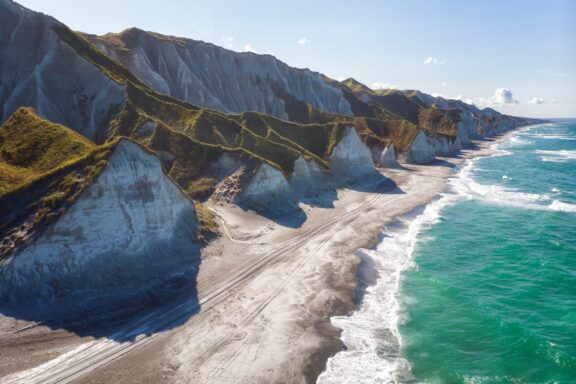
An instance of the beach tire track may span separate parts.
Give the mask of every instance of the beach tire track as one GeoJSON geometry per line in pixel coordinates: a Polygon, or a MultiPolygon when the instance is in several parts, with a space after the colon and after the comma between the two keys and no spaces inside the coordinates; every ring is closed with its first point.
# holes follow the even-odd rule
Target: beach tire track
{"type": "MultiPolygon", "coordinates": [[[[309,240],[325,232],[338,222],[355,215],[372,205],[382,198],[383,194],[377,193],[368,202],[325,223],[301,235],[288,240],[266,254],[258,258],[256,262],[243,264],[244,268],[229,279],[217,283],[207,288],[207,292],[197,300],[186,301],[168,310],[164,307],[143,319],[138,320],[123,333],[129,336],[141,328],[156,329],[175,323],[200,305],[204,312],[216,298],[232,289],[241,285],[260,272],[270,263],[289,252],[294,247],[298,247],[309,240]],[[188,304],[189,306],[183,312],[181,308],[188,304]]],[[[39,366],[26,371],[16,373],[5,378],[5,383],[40,383],[44,384],[69,382],[121,358],[127,354],[146,345],[164,333],[160,332],[141,337],[132,342],[118,343],[107,340],[90,342],[88,346],[82,345],[84,354],[79,355],[72,353],[63,360],[59,361],[62,356],[39,366]],[[94,354],[87,354],[90,350],[94,350],[94,354]]],[[[388,202],[391,203],[399,199],[399,197],[388,202]]]]}

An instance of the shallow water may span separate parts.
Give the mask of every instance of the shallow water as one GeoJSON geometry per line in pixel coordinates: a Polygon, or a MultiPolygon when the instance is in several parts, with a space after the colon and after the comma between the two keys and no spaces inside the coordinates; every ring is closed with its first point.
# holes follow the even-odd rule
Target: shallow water
{"type": "Polygon", "coordinates": [[[497,146],[498,153],[491,157],[468,160],[450,181],[448,191],[434,202],[386,227],[377,249],[358,251],[377,271],[380,277],[375,285],[368,287],[358,310],[350,316],[333,318],[333,323],[343,329],[342,338],[348,349],[330,359],[327,372],[320,377],[319,383],[576,383],[576,123],[557,123],[519,130],[510,140],[497,146]]]}
{"type": "Polygon", "coordinates": [[[421,235],[413,256],[415,267],[404,274],[401,286],[402,308],[408,320],[401,326],[402,354],[409,362],[417,382],[436,383],[576,383],[576,155],[576,124],[563,123],[532,128],[521,131],[509,142],[499,146],[503,155],[468,162],[458,177],[452,181],[453,190],[463,199],[442,209],[442,219],[421,235]]]}

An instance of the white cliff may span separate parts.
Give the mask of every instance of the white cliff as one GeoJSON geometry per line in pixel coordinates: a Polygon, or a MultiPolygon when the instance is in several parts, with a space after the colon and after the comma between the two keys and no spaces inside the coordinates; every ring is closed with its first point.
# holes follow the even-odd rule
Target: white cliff
{"type": "Polygon", "coordinates": [[[248,182],[239,198],[240,202],[255,208],[277,207],[279,203],[294,203],[309,196],[321,194],[338,187],[342,187],[352,182],[360,181],[376,173],[371,151],[362,141],[354,127],[349,127],[333,150],[330,160],[330,174],[324,173],[313,160],[306,161],[301,155],[295,162],[293,172],[288,181],[282,172],[265,163],[261,164],[248,182]]]}
{"type": "Polygon", "coordinates": [[[261,163],[258,168],[244,189],[240,197],[240,201],[257,208],[263,208],[270,204],[280,201],[285,201],[287,202],[292,200],[292,191],[290,185],[284,176],[282,172],[265,163],[261,163]]]}
{"type": "Polygon", "coordinates": [[[200,262],[195,242],[196,218],[194,206],[163,172],[158,158],[134,143],[123,139],[118,145],[105,168],[97,179],[65,213],[53,224],[49,225],[37,239],[0,265],[0,301],[30,300],[44,297],[65,296],[72,293],[112,291],[121,287],[127,292],[166,277],[172,272],[190,269],[191,274],[200,262]]]}
{"type": "Polygon", "coordinates": [[[320,168],[317,163],[312,160],[307,161],[301,155],[296,161],[294,165],[294,170],[290,180],[290,186],[295,195],[300,196],[308,196],[318,194],[330,188],[330,184],[327,176],[320,168]]]}
{"type": "Polygon", "coordinates": [[[374,172],[374,163],[370,149],[361,140],[355,128],[348,127],[342,138],[333,150],[330,160],[330,168],[336,184],[342,184],[347,182],[354,181],[374,172]]]}
{"type": "Polygon", "coordinates": [[[461,111],[460,118],[461,116],[461,121],[457,123],[458,135],[460,139],[463,146],[469,145],[470,140],[478,139],[479,135],[477,129],[477,123],[475,118],[473,114],[469,111],[461,111]]]}
{"type": "Polygon", "coordinates": [[[439,135],[432,136],[427,134],[423,131],[420,131],[414,140],[409,149],[404,155],[404,161],[416,164],[425,164],[433,162],[437,156],[445,157],[455,155],[462,147],[460,136],[458,136],[454,139],[447,136],[439,135]]]}
{"type": "Polygon", "coordinates": [[[408,151],[404,155],[404,161],[409,163],[422,164],[433,162],[435,159],[434,147],[431,143],[427,135],[422,131],[420,131],[412,143],[408,151]]]}
{"type": "Polygon", "coordinates": [[[256,111],[276,116],[284,119],[288,118],[286,103],[277,90],[286,92],[298,100],[308,103],[319,110],[348,115],[352,115],[351,108],[340,89],[325,82],[322,75],[309,70],[292,68],[271,55],[260,55],[252,53],[238,53],[205,42],[183,39],[177,39],[149,33],[136,29],[130,29],[114,36],[124,41],[124,47],[109,43],[105,38],[89,37],[95,44],[109,55],[118,60],[137,75],[142,81],[159,91],[187,101],[195,105],[216,109],[221,111],[238,113],[246,111],[256,111]]]}
{"type": "Polygon", "coordinates": [[[389,143],[389,145],[382,149],[378,147],[372,148],[373,159],[375,163],[385,168],[395,168],[399,167],[399,165],[396,156],[396,152],[393,145],[389,143]]]}
{"type": "Polygon", "coordinates": [[[29,10],[9,0],[0,0],[0,76],[0,122],[4,121],[20,106],[31,106],[40,115],[52,121],[69,127],[93,140],[98,140],[104,137],[104,132],[98,132],[108,124],[112,114],[122,106],[125,92],[123,87],[112,81],[96,67],[82,58],[56,35],[51,26],[61,25],[53,18],[29,10]]]}

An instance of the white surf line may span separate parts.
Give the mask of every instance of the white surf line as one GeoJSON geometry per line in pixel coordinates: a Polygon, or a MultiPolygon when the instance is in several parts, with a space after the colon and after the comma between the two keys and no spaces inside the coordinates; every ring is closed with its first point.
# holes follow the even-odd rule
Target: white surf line
{"type": "MultiPolygon", "coordinates": [[[[401,273],[414,266],[412,256],[420,234],[440,219],[442,210],[446,207],[471,196],[470,189],[466,184],[473,181],[470,175],[476,162],[484,157],[474,157],[459,165],[456,172],[447,180],[445,192],[440,194],[440,198],[425,205],[424,211],[416,217],[404,220],[406,215],[398,217],[397,222],[403,222],[403,227],[399,230],[382,230],[386,236],[378,245],[376,250],[361,250],[373,259],[380,276],[375,284],[367,288],[362,302],[351,316],[333,317],[333,324],[342,330],[341,339],[348,348],[329,359],[325,370],[317,380],[317,384],[350,384],[395,383],[413,380],[409,362],[400,355],[402,340],[398,327],[402,314],[399,299],[401,273]]],[[[500,148],[531,127],[517,131],[505,141],[495,143],[489,149],[496,151],[488,157],[506,156],[514,153],[500,148]]]]}
{"type": "MultiPolygon", "coordinates": [[[[460,194],[441,194],[440,198],[426,205],[423,213],[411,219],[406,219],[401,229],[383,230],[386,235],[375,250],[364,250],[367,256],[372,258],[379,269],[379,277],[376,284],[367,288],[362,303],[351,316],[332,317],[332,323],[343,331],[341,338],[347,348],[329,359],[326,370],[318,378],[317,384],[354,384],[382,382],[387,383],[403,382],[410,377],[410,365],[400,354],[402,339],[398,329],[401,312],[399,299],[400,279],[402,273],[413,266],[412,256],[420,234],[428,227],[437,221],[443,208],[461,199],[460,194]]],[[[405,215],[398,218],[398,221],[403,222],[405,215]]]]}

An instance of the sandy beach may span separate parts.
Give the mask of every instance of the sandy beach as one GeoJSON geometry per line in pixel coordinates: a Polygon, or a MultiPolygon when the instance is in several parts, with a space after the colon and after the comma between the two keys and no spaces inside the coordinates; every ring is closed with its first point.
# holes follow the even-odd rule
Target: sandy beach
{"type": "Polygon", "coordinates": [[[200,308],[190,317],[190,303],[184,298],[168,303],[129,325],[137,336],[133,342],[123,343],[105,338],[81,337],[63,330],[51,330],[45,327],[11,323],[4,318],[2,333],[13,336],[15,328],[22,330],[0,349],[0,370],[5,382],[63,382],[100,383],[119,382],[152,383],[313,383],[325,367],[327,359],[343,348],[338,330],[329,322],[332,316],[345,315],[353,311],[357,280],[356,272],[360,259],[355,253],[356,249],[374,246],[383,227],[395,218],[431,201],[446,187],[446,181],[466,158],[489,155],[494,152],[490,146],[503,137],[476,143],[474,149],[464,150],[460,156],[440,159],[432,165],[404,165],[398,169],[379,169],[385,181],[354,185],[338,191],[336,196],[321,198],[312,205],[300,205],[306,219],[302,225],[293,225],[290,216],[274,221],[228,204],[216,203],[212,208],[219,218],[222,235],[205,247],[197,285],[200,308]],[[19,348],[36,351],[31,359],[16,362],[13,355],[16,340],[27,340],[19,348]],[[175,322],[182,317],[187,319],[184,323],[160,332],[153,332],[156,324],[175,322]]]}

